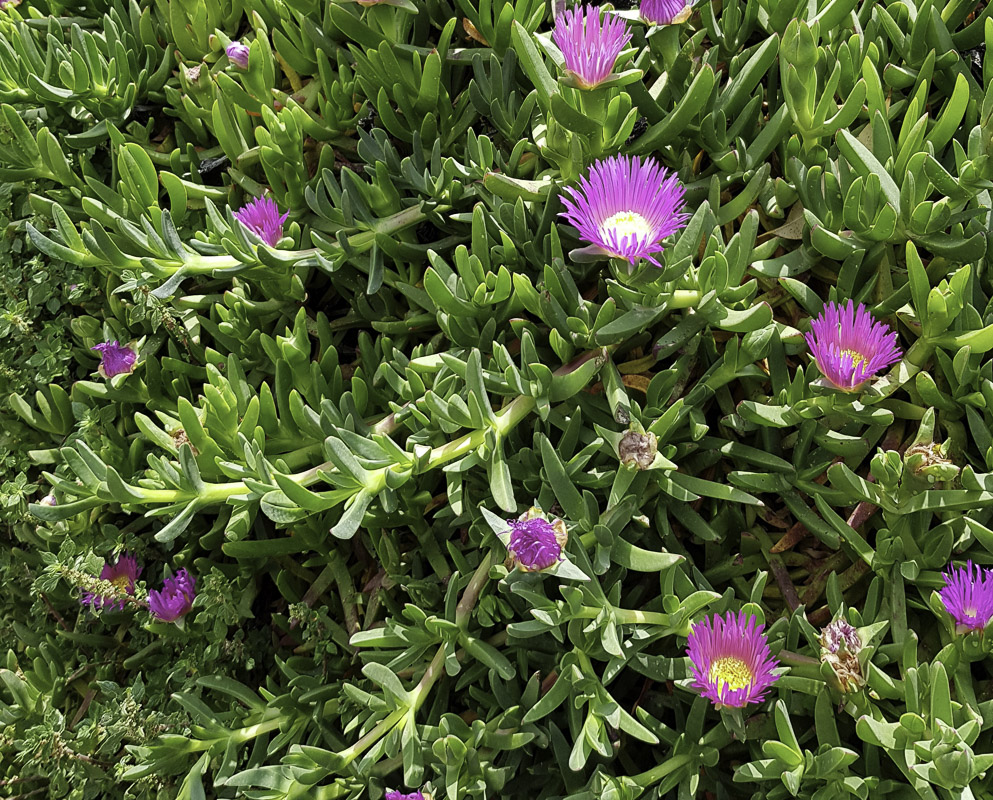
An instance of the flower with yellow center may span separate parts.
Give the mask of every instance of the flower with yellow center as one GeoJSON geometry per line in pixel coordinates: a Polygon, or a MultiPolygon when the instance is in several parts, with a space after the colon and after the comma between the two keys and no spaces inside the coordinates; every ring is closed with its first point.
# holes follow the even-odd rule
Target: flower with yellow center
{"type": "Polygon", "coordinates": [[[846,304],[828,303],[818,317],[811,321],[811,329],[805,338],[819,370],[825,380],[836,388],[851,392],[860,391],[874,375],[900,360],[901,354],[896,333],[883,323],[875,321],[866,307],[849,300],[846,304]]]}
{"type": "Polygon", "coordinates": [[[562,199],[565,210],[560,214],[576,228],[580,238],[589,243],[588,247],[573,251],[573,257],[593,258],[614,257],[626,259],[633,266],[642,258],[657,266],[662,266],[656,257],[663,250],[662,241],[685,226],[689,216],[684,210],[684,190],[677,177],[650,158],[643,161],[636,157],[617,156],[593,163],[587,175],[580,178],[578,187],[565,187],[562,199]]]}
{"type": "Polygon", "coordinates": [[[750,703],[760,702],[769,688],[779,677],[774,671],[777,663],[773,660],[763,628],[752,615],[746,618],[744,612],[730,612],[723,616],[715,615],[694,626],[688,638],[687,653],[690,660],[694,686],[701,690],[702,695],[719,707],[741,708],[750,703]]]}
{"type": "Polygon", "coordinates": [[[120,610],[124,608],[125,600],[120,598],[120,594],[133,595],[135,590],[135,583],[142,570],[134,556],[127,554],[122,554],[115,564],[106,561],[99,576],[100,580],[108,582],[119,592],[115,595],[102,596],[90,591],[84,592],[81,598],[81,603],[95,610],[120,610]]]}

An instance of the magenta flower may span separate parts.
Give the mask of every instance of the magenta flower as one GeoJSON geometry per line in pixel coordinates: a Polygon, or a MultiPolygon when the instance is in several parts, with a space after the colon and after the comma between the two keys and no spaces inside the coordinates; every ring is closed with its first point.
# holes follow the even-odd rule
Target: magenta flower
{"type": "Polygon", "coordinates": [[[982,568],[969,561],[966,567],[952,567],[944,575],[945,585],[939,592],[939,596],[960,631],[975,631],[982,630],[993,616],[993,570],[982,568]]]}
{"type": "Polygon", "coordinates": [[[234,212],[234,217],[249,230],[257,235],[268,245],[275,246],[283,235],[283,225],[288,217],[288,211],[280,216],[278,205],[269,197],[258,197],[238,211],[234,212]]]}
{"type": "Polygon", "coordinates": [[[233,42],[226,47],[226,54],[231,62],[241,69],[247,69],[249,65],[249,61],[250,47],[240,42],[233,42]]]}
{"type": "Polygon", "coordinates": [[[421,791],[417,791],[410,793],[404,793],[394,790],[385,792],[384,800],[425,800],[425,796],[421,791]]]}
{"type": "MultiPolygon", "coordinates": [[[[105,563],[99,576],[101,580],[109,582],[117,588],[129,595],[134,595],[135,583],[143,569],[138,565],[135,557],[127,554],[122,554],[115,564],[105,563]]],[[[123,610],[125,601],[112,595],[101,596],[87,590],[82,596],[80,601],[82,605],[89,606],[94,610],[123,610]]]]}
{"type": "Polygon", "coordinates": [[[874,320],[865,306],[849,301],[844,305],[828,303],[820,315],[811,322],[811,332],[804,337],[822,375],[837,388],[848,391],[858,391],[875,374],[899,361],[902,356],[895,333],[885,324],[874,320]]]}
{"type": "Polygon", "coordinates": [[[671,24],[679,13],[685,8],[686,4],[685,0],[642,0],[639,9],[641,15],[644,20],[652,24],[665,25],[671,24]]]}
{"type": "Polygon", "coordinates": [[[195,594],[194,590],[195,578],[183,567],[174,575],[163,580],[163,589],[159,591],[154,590],[150,591],[148,600],[150,612],[157,620],[165,622],[173,622],[186,614],[191,610],[195,594]]]}
{"type": "Polygon", "coordinates": [[[649,158],[643,162],[637,157],[616,156],[598,162],[591,167],[588,175],[580,179],[578,188],[566,187],[563,200],[566,210],[560,214],[576,227],[581,237],[593,245],[588,249],[598,255],[613,256],[626,259],[633,265],[643,258],[660,267],[653,254],[662,251],[662,240],[684,227],[689,215],[682,212],[684,203],[684,190],[677,177],[649,158]]]}
{"type": "Polygon", "coordinates": [[[511,530],[508,550],[515,561],[524,571],[539,571],[553,566],[561,560],[563,547],[560,533],[553,524],[543,517],[534,517],[521,520],[508,520],[511,530]]]}
{"type": "Polygon", "coordinates": [[[693,685],[700,690],[702,695],[718,706],[737,708],[763,700],[767,690],[779,677],[772,672],[777,665],[771,654],[762,624],[757,624],[754,616],[745,617],[744,612],[729,612],[722,617],[716,614],[695,625],[689,635],[687,649],[694,678],[693,685]]]}
{"type": "Polygon", "coordinates": [[[587,6],[577,6],[558,16],[553,33],[553,40],[562,53],[567,70],[575,75],[580,88],[591,89],[603,82],[611,75],[617,57],[631,39],[626,23],[614,14],[602,16],[598,8],[587,6]]]}
{"type": "Polygon", "coordinates": [[[130,374],[133,370],[138,355],[128,347],[120,345],[117,340],[96,345],[90,349],[100,352],[102,359],[98,369],[99,374],[105,378],[110,378],[120,374],[130,374]]]}

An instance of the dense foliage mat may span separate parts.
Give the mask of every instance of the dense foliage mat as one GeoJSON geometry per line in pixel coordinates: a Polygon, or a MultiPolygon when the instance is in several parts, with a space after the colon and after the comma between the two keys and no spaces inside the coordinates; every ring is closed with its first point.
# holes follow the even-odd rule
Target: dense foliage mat
{"type": "Polygon", "coordinates": [[[993,225],[993,5],[963,0],[703,0],[691,8],[657,0],[580,11],[540,0],[2,0],[0,12],[0,399],[4,592],[0,601],[0,788],[9,798],[378,798],[398,792],[442,798],[885,798],[993,798],[993,634],[993,423],[993,293],[987,259],[993,225]],[[584,36],[610,45],[598,59],[584,36]]]}

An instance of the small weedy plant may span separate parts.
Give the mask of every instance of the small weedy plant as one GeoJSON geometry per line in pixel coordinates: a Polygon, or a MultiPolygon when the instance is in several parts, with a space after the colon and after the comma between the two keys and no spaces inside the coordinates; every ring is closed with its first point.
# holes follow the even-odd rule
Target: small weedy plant
{"type": "Polygon", "coordinates": [[[993,796],[993,551],[993,6],[974,0],[647,0],[598,4],[550,0],[0,0],[0,571],[0,795],[7,799],[528,800],[990,800],[993,796]]]}

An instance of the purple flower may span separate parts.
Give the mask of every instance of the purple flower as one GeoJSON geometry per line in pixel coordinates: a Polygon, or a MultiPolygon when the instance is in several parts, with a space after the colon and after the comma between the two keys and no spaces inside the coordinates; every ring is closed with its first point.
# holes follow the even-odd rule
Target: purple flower
{"type": "Polygon", "coordinates": [[[163,582],[162,591],[150,590],[148,599],[150,612],[157,620],[165,622],[173,622],[188,613],[191,609],[195,594],[194,589],[195,579],[185,568],[181,568],[175,575],[165,578],[163,582]]]}
{"type": "MultiPolygon", "coordinates": [[[[129,595],[133,595],[136,581],[142,570],[138,565],[135,557],[127,554],[122,554],[114,565],[106,562],[99,576],[100,580],[109,582],[119,589],[129,595]]],[[[112,595],[102,596],[92,592],[86,591],[81,598],[81,604],[90,607],[95,610],[122,610],[126,602],[112,595]]]]}
{"type": "Polygon", "coordinates": [[[821,641],[822,647],[832,654],[836,654],[840,651],[845,651],[857,654],[863,647],[862,641],[856,628],[843,619],[838,619],[825,627],[821,633],[821,641]]]}
{"type": "Polygon", "coordinates": [[[241,69],[247,69],[249,65],[249,61],[250,47],[240,42],[232,42],[226,48],[226,54],[231,62],[241,69]]]}
{"type": "Polygon", "coordinates": [[[567,70],[575,75],[580,88],[590,89],[605,81],[611,74],[617,57],[631,39],[625,21],[611,13],[602,17],[598,8],[587,6],[576,6],[557,18],[553,34],[554,41],[562,53],[567,70]]]}
{"type": "Polygon", "coordinates": [[[650,158],[643,162],[637,157],[616,156],[598,162],[591,167],[589,175],[580,179],[579,188],[566,187],[563,200],[566,210],[560,214],[576,227],[581,237],[594,245],[591,249],[598,254],[627,259],[633,266],[641,257],[661,267],[652,254],[662,251],[661,241],[685,226],[688,215],[682,212],[684,191],[677,178],[650,158]]]}
{"type": "Polygon", "coordinates": [[[686,6],[685,0],[642,0],[639,9],[641,15],[644,20],[653,24],[667,25],[672,23],[676,17],[686,6]]]}
{"type": "Polygon", "coordinates": [[[859,655],[863,647],[862,639],[856,628],[843,619],[837,619],[822,629],[820,637],[821,650],[820,655],[821,662],[829,666],[835,678],[835,688],[845,693],[855,692],[862,688],[865,682],[859,655]]]}
{"type": "Polygon", "coordinates": [[[268,245],[275,246],[283,235],[283,225],[288,217],[288,211],[280,216],[278,207],[273,199],[266,197],[258,197],[234,213],[234,217],[249,230],[256,234],[268,245]]]}
{"type": "Polygon", "coordinates": [[[806,342],[823,376],[837,388],[848,391],[857,391],[875,374],[899,361],[902,356],[895,333],[886,324],[875,321],[865,306],[849,301],[844,305],[828,303],[820,315],[811,322],[811,332],[805,335],[806,342]]]}
{"type": "Polygon", "coordinates": [[[687,654],[690,659],[694,680],[693,685],[701,690],[701,694],[718,706],[740,708],[750,703],[760,702],[768,689],[779,677],[772,673],[777,664],[773,659],[761,624],[756,624],[756,618],[740,612],[729,612],[722,617],[716,614],[695,625],[688,637],[687,654]]]}
{"type": "Polygon", "coordinates": [[[553,524],[543,517],[532,513],[537,509],[533,509],[520,519],[507,521],[511,527],[509,541],[507,548],[512,558],[523,571],[540,571],[553,566],[561,560],[566,538],[565,524],[560,521],[553,524]]]}
{"type": "Polygon", "coordinates": [[[425,800],[425,796],[421,791],[417,791],[410,793],[405,793],[395,790],[385,792],[384,800],[425,800]]]}
{"type": "Polygon", "coordinates": [[[100,352],[102,359],[98,369],[99,374],[105,378],[110,378],[120,374],[130,374],[133,370],[138,355],[128,347],[120,345],[117,340],[96,345],[90,349],[100,352]]]}
{"type": "Polygon", "coordinates": [[[973,564],[970,559],[966,567],[952,567],[944,575],[945,585],[939,592],[939,596],[960,631],[975,631],[982,630],[993,616],[993,571],[973,564]]]}
{"type": "Polygon", "coordinates": [[[52,494],[48,494],[39,501],[41,505],[52,507],[57,506],[57,501],[56,497],[52,494]]]}

